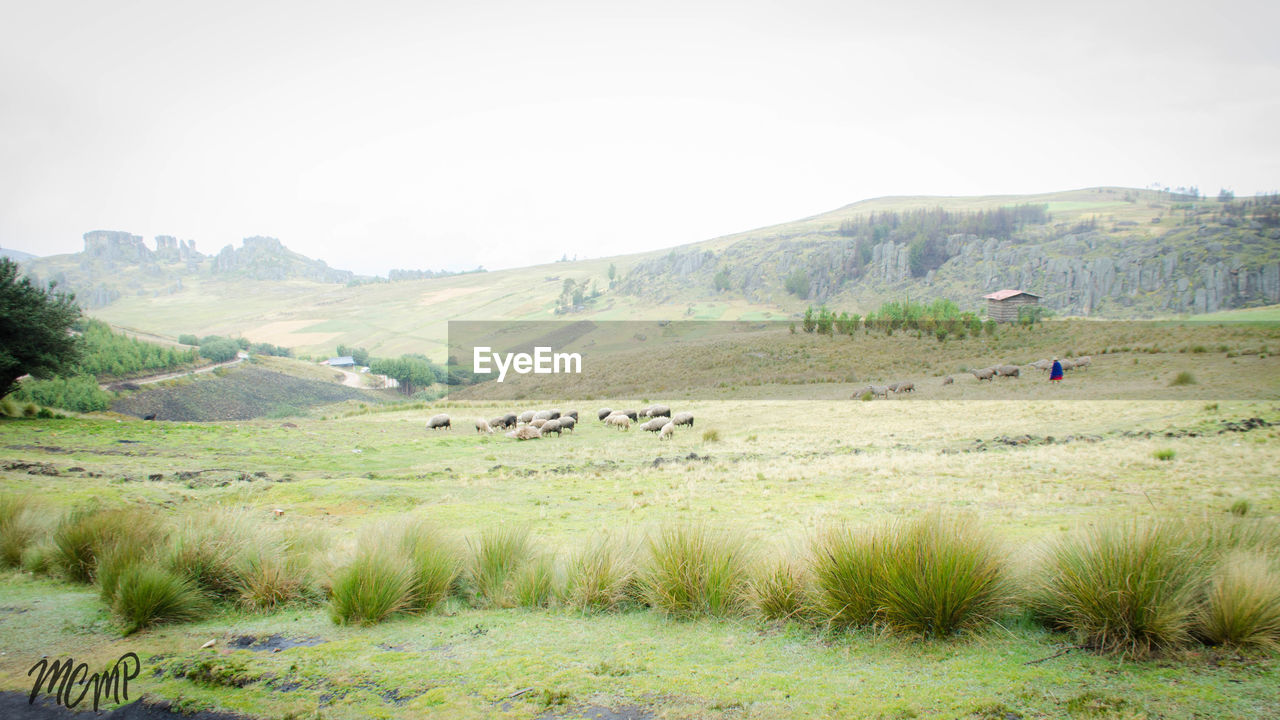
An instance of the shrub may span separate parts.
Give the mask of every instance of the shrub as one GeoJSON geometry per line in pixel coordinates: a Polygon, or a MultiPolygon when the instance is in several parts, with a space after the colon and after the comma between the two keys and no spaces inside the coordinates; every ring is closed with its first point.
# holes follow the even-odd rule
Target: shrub
{"type": "Polygon", "coordinates": [[[515,603],[522,607],[545,607],[553,595],[554,585],[554,559],[550,556],[542,555],[528,560],[514,572],[512,584],[512,593],[515,603]]]}
{"type": "Polygon", "coordinates": [[[848,528],[832,528],[819,535],[813,545],[811,556],[811,573],[814,579],[815,606],[819,616],[832,626],[846,627],[870,624],[877,617],[883,566],[880,560],[888,550],[889,537],[884,531],[877,529],[855,532],[848,528]]]}
{"type": "Polygon", "coordinates": [[[942,637],[962,629],[990,621],[1006,602],[1006,574],[1001,552],[993,539],[973,522],[963,518],[929,514],[893,532],[885,554],[880,559],[880,614],[890,628],[916,635],[942,637]]]}
{"type": "Polygon", "coordinates": [[[374,541],[361,546],[353,560],[338,572],[332,583],[330,613],[334,622],[341,624],[356,623],[370,626],[382,621],[392,614],[409,610],[413,606],[415,585],[414,569],[407,557],[385,542],[374,541]]]}
{"type": "Polygon", "coordinates": [[[802,569],[787,559],[779,559],[757,569],[750,581],[749,593],[752,607],[766,620],[786,620],[799,617],[806,609],[808,602],[805,576],[802,569]]]}
{"type": "Polygon", "coordinates": [[[1250,507],[1250,502],[1246,499],[1237,499],[1230,507],[1230,513],[1235,516],[1240,517],[1244,517],[1248,514],[1250,507]]]}
{"type": "Polygon", "coordinates": [[[1033,604],[1035,614],[1050,627],[1073,632],[1079,643],[1105,651],[1137,656],[1179,645],[1189,637],[1196,601],[1203,589],[1204,574],[1202,557],[1191,549],[1186,534],[1168,525],[1112,524],[1076,534],[1051,546],[1044,558],[1043,575],[1035,588],[1033,604]]]}
{"type": "Polygon", "coordinates": [[[1198,637],[1212,644],[1260,647],[1270,649],[1280,647],[1280,577],[1269,565],[1265,556],[1256,553],[1236,552],[1225,558],[1215,573],[1204,604],[1197,618],[1195,633],[1198,637]]]}
{"type": "Polygon", "coordinates": [[[617,609],[628,600],[636,573],[631,553],[623,549],[617,544],[604,537],[572,556],[567,564],[565,582],[561,598],[565,604],[581,611],[607,611],[617,609]]]}
{"type": "Polygon", "coordinates": [[[477,595],[488,605],[496,607],[506,607],[511,605],[511,575],[529,559],[531,552],[528,531],[523,528],[502,526],[484,531],[473,548],[468,573],[468,577],[477,595]]]}
{"type": "Polygon", "coordinates": [[[649,558],[640,579],[644,596],[649,605],[672,616],[687,618],[703,615],[722,616],[731,614],[741,609],[744,603],[747,582],[745,548],[740,542],[723,535],[713,533],[702,526],[682,525],[664,529],[649,542],[649,558]]]}
{"type": "Polygon", "coordinates": [[[1180,386],[1186,386],[1198,384],[1197,380],[1194,377],[1189,371],[1181,371],[1170,381],[1169,386],[1173,387],[1180,386]]]}
{"type": "Polygon", "coordinates": [[[36,520],[35,506],[27,497],[3,493],[0,497],[0,567],[18,567],[22,562],[23,553],[39,538],[41,530],[36,520]]]}
{"type": "Polygon", "coordinates": [[[1174,449],[1164,448],[1163,449],[1159,449],[1153,452],[1153,457],[1160,461],[1170,461],[1175,457],[1175,453],[1174,449]]]}
{"type": "Polygon", "coordinates": [[[103,411],[109,408],[112,396],[99,388],[97,380],[92,375],[76,375],[67,377],[57,376],[42,380],[30,379],[21,382],[14,396],[19,400],[28,401],[22,410],[27,417],[35,417],[38,413],[40,405],[54,407],[81,412],[103,411]]]}
{"type": "Polygon", "coordinates": [[[194,583],[171,572],[148,564],[134,564],[123,570],[119,578],[112,609],[124,622],[126,635],[153,624],[164,622],[179,622],[197,619],[207,610],[207,604],[194,583]]]}

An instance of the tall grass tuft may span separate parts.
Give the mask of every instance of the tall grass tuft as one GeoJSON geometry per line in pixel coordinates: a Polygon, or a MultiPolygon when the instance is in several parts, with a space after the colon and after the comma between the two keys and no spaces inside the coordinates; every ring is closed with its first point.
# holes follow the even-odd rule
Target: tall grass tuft
{"type": "Polygon", "coordinates": [[[104,510],[93,508],[83,508],[72,512],[61,520],[52,535],[52,565],[61,571],[72,581],[87,583],[94,579],[99,555],[110,546],[117,543],[142,547],[151,547],[159,537],[160,529],[155,517],[150,511],[138,506],[104,510]]]}
{"type": "Polygon", "coordinates": [[[1169,383],[1169,385],[1174,387],[1181,386],[1186,386],[1198,384],[1198,382],[1192,374],[1188,371],[1180,371],[1169,383]]]}
{"type": "Polygon", "coordinates": [[[1050,627],[1071,631],[1081,643],[1101,650],[1139,657],[1181,644],[1188,639],[1196,610],[1195,603],[1204,591],[1204,554],[1193,549],[1185,532],[1169,524],[1110,524],[1073,535],[1051,546],[1043,559],[1042,575],[1033,594],[1034,613],[1050,627]]]}
{"type": "Polygon", "coordinates": [[[634,553],[626,550],[622,545],[607,538],[601,538],[570,557],[566,567],[565,581],[561,599],[566,605],[584,612],[617,610],[632,599],[633,583],[636,577],[634,553]]]}
{"type": "Polygon", "coordinates": [[[945,637],[959,630],[988,622],[1007,604],[1007,574],[1000,549],[992,537],[968,518],[934,513],[927,515],[893,531],[885,553],[880,559],[880,616],[892,630],[920,636],[945,637]]]}
{"type": "Polygon", "coordinates": [[[414,603],[415,579],[414,568],[405,555],[385,540],[379,541],[366,541],[358,550],[353,560],[339,571],[332,582],[330,613],[335,623],[371,625],[382,621],[393,614],[410,610],[414,603]]]}
{"type": "Polygon", "coordinates": [[[21,565],[23,553],[39,539],[42,529],[36,519],[37,509],[29,497],[5,493],[0,495],[0,567],[17,567],[21,565]]]}
{"type": "Polygon", "coordinates": [[[1266,557],[1257,553],[1238,551],[1227,556],[1216,571],[1196,623],[1195,634],[1208,643],[1246,647],[1250,646],[1271,649],[1280,648],[1280,576],[1270,565],[1266,557]]]}
{"type": "Polygon", "coordinates": [[[814,580],[814,603],[819,617],[836,628],[871,624],[878,616],[884,566],[880,559],[889,551],[890,535],[882,529],[869,529],[859,532],[843,527],[829,529],[816,537],[811,554],[811,574],[814,580]]]}
{"type": "Polygon", "coordinates": [[[549,555],[539,555],[528,560],[514,572],[512,579],[512,597],[518,606],[529,608],[546,607],[554,594],[554,558],[549,555]]]}
{"type": "Polygon", "coordinates": [[[300,547],[296,547],[285,538],[258,537],[255,544],[245,549],[236,562],[234,588],[240,604],[247,609],[259,611],[270,611],[287,603],[312,599],[315,593],[314,580],[311,573],[310,560],[300,547]]]}
{"type": "Polygon", "coordinates": [[[787,558],[780,558],[758,567],[751,577],[749,590],[750,604],[764,620],[788,620],[800,617],[808,609],[809,601],[807,586],[807,579],[802,568],[787,558]]]}
{"type": "Polygon", "coordinates": [[[197,619],[207,610],[207,603],[195,583],[165,569],[145,563],[135,563],[127,567],[120,573],[114,594],[112,609],[125,623],[125,635],[131,634],[150,625],[162,622],[179,622],[197,619]]]}
{"type": "Polygon", "coordinates": [[[471,549],[471,555],[468,571],[468,578],[480,599],[486,604],[493,607],[509,607],[513,604],[512,591],[512,574],[528,560],[532,553],[528,530],[519,527],[499,526],[484,531],[471,549]]]}
{"type": "Polygon", "coordinates": [[[435,528],[423,521],[408,521],[400,530],[399,549],[404,554],[412,569],[413,583],[410,608],[415,611],[428,611],[446,599],[461,570],[461,562],[456,547],[435,528]]]}
{"type": "Polygon", "coordinates": [[[242,588],[238,568],[244,555],[257,539],[256,531],[243,514],[216,514],[190,517],[183,519],[171,534],[164,560],[165,567],[180,576],[190,579],[211,596],[227,599],[234,598],[242,588]]]}
{"type": "Polygon", "coordinates": [[[139,565],[156,565],[153,561],[154,547],[127,543],[117,542],[110,544],[99,553],[96,568],[95,576],[99,585],[101,597],[108,605],[112,605],[117,597],[121,579],[139,565]]]}
{"type": "Polygon", "coordinates": [[[741,542],[698,525],[679,525],[666,528],[649,541],[649,558],[640,578],[644,596],[649,605],[675,617],[686,618],[704,615],[723,616],[739,612],[745,605],[748,575],[745,546],[741,542]]]}

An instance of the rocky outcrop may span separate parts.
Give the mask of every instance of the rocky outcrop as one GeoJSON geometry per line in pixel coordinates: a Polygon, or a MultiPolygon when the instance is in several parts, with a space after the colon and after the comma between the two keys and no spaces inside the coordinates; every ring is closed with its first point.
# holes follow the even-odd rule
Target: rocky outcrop
{"type": "Polygon", "coordinates": [[[228,244],[212,259],[211,268],[212,274],[234,274],[251,279],[277,281],[289,279],[305,279],[319,282],[338,283],[349,282],[355,277],[353,272],[331,269],[324,261],[311,259],[288,250],[277,238],[255,236],[245,238],[239,250],[228,244]]]}

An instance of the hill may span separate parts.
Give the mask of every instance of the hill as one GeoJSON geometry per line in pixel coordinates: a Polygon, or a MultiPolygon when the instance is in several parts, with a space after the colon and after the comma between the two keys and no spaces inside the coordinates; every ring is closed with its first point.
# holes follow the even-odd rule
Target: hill
{"type": "Polygon", "coordinates": [[[180,333],[238,335],[319,355],[331,354],[338,343],[366,347],[379,356],[419,351],[443,362],[449,320],[657,319],[750,320],[787,319],[812,304],[865,313],[889,298],[951,299],[967,310],[983,310],[982,294],[1009,286],[1044,295],[1043,304],[1061,314],[1115,318],[1162,317],[1280,303],[1280,198],[1221,200],[1126,188],[1092,188],[1040,195],[968,197],[890,197],[859,202],[817,216],[665,250],[491,272],[374,283],[291,257],[279,242],[255,241],[212,258],[195,253],[194,243],[166,243],[149,254],[136,250],[141,238],[86,241],[86,252],[23,263],[44,279],[72,278],[85,264],[99,276],[114,262],[114,286],[92,286],[87,299],[93,314],[116,325],[177,337],[180,333]],[[1011,225],[1002,225],[1001,213],[1015,217],[1011,225]]]}
{"type": "Polygon", "coordinates": [[[28,261],[36,258],[37,256],[33,254],[11,249],[0,248],[0,257],[6,257],[18,262],[28,261]]]}

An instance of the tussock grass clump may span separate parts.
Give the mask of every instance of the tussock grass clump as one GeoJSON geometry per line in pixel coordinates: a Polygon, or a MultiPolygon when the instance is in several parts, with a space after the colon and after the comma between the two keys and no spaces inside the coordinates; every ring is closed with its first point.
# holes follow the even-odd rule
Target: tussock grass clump
{"type": "Polygon", "coordinates": [[[806,577],[802,568],[787,558],[780,558],[759,567],[750,579],[749,593],[751,605],[764,620],[788,620],[798,618],[804,614],[809,605],[809,596],[806,577]]]}
{"type": "Polygon", "coordinates": [[[815,586],[815,605],[819,616],[829,624],[836,627],[849,627],[871,624],[878,615],[884,566],[881,560],[889,551],[890,538],[886,530],[875,528],[856,532],[849,528],[831,528],[819,535],[813,545],[811,557],[811,571],[815,586]]]}
{"type": "Polygon", "coordinates": [[[1162,448],[1164,449],[1159,449],[1153,452],[1153,457],[1160,461],[1171,461],[1175,456],[1175,450],[1168,448],[1162,448]]]}
{"type": "Polygon", "coordinates": [[[1238,499],[1232,503],[1229,510],[1232,515],[1238,517],[1245,517],[1248,513],[1251,507],[1250,502],[1246,499],[1238,499]]]}
{"type": "Polygon", "coordinates": [[[1080,643],[1104,651],[1139,657],[1184,643],[1189,638],[1197,601],[1204,591],[1204,555],[1193,548],[1185,531],[1168,524],[1128,524],[1107,525],[1075,534],[1050,546],[1042,562],[1042,576],[1034,590],[1033,611],[1050,627],[1072,632],[1080,643]]]}
{"type": "Polygon", "coordinates": [[[687,618],[705,615],[722,616],[734,614],[744,607],[748,577],[745,546],[739,541],[697,525],[680,525],[666,528],[649,540],[649,557],[640,578],[644,598],[650,606],[675,617],[687,618]]]}
{"type": "Polygon", "coordinates": [[[256,543],[258,533],[251,527],[246,517],[240,514],[218,514],[210,516],[189,517],[180,522],[171,534],[164,561],[165,567],[180,576],[190,579],[210,595],[226,599],[235,597],[241,589],[238,573],[238,566],[249,547],[256,543]]]}
{"type": "Polygon", "coordinates": [[[622,545],[607,538],[601,538],[572,556],[567,563],[561,601],[568,606],[584,612],[617,610],[630,600],[633,594],[633,585],[636,575],[633,552],[625,549],[622,545]]]}
{"type": "Polygon", "coordinates": [[[154,548],[130,543],[113,543],[102,550],[98,557],[95,576],[99,585],[101,597],[108,605],[112,605],[117,597],[121,579],[134,568],[140,565],[154,565],[154,548]]]}
{"type": "Polygon", "coordinates": [[[999,548],[992,537],[967,518],[930,514],[894,531],[888,544],[889,552],[880,558],[880,614],[885,623],[894,630],[920,636],[946,637],[957,631],[992,621],[996,613],[1007,605],[1006,571],[999,548]]]}
{"type": "Polygon", "coordinates": [[[1173,387],[1194,385],[1199,383],[1189,371],[1181,371],[1169,382],[1169,386],[1173,387]]]}
{"type": "Polygon", "coordinates": [[[512,594],[515,604],[521,607],[532,608],[547,606],[554,594],[554,558],[549,555],[539,555],[527,561],[515,571],[512,577],[512,594]]]}
{"type": "Polygon", "coordinates": [[[339,571],[332,582],[330,612],[333,621],[339,624],[353,624],[371,625],[382,621],[391,615],[408,610],[412,607],[415,581],[413,568],[404,555],[385,542],[374,542],[361,547],[351,562],[339,571]]]}
{"type": "Polygon", "coordinates": [[[0,494],[0,567],[19,567],[22,563],[23,553],[39,539],[42,529],[37,520],[38,509],[28,497],[14,494],[0,494]]]}
{"type": "Polygon", "coordinates": [[[423,521],[411,521],[400,528],[399,549],[405,556],[412,570],[413,583],[410,608],[415,611],[426,611],[432,609],[448,596],[461,571],[461,561],[457,548],[436,529],[423,521]]]}
{"type": "Polygon", "coordinates": [[[719,430],[712,428],[714,429],[709,429],[703,432],[702,436],[702,440],[707,443],[720,441],[721,438],[719,430]]]}
{"type": "Polygon", "coordinates": [[[63,518],[52,534],[52,564],[72,581],[86,583],[91,582],[95,576],[98,556],[110,546],[118,543],[140,547],[150,547],[158,540],[159,528],[156,518],[150,511],[137,506],[113,509],[81,508],[63,518]]]}
{"type": "Polygon", "coordinates": [[[1274,649],[1280,646],[1280,575],[1271,566],[1266,557],[1254,552],[1238,551],[1227,556],[1214,573],[1205,601],[1196,620],[1195,634],[1206,642],[1213,644],[1274,649]]]}
{"type": "Polygon", "coordinates": [[[193,582],[158,566],[142,563],[128,565],[120,574],[116,583],[112,609],[125,623],[125,634],[129,635],[143,628],[162,622],[181,622],[195,620],[207,611],[207,601],[193,582]]]}
{"type": "Polygon", "coordinates": [[[315,595],[315,580],[312,574],[310,559],[301,543],[294,542],[288,539],[266,535],[257,537],[254,543],[240,555],[236,565],[234,588],[240,604],[247,609],[259,611],[270,611],[284,604],[312,599],[315,595]]]}
{"type": "Polygon", "coordinates": [[[473,546],[468,571],[468,578],[478,596],[485,604],[495,607],[509,607],[513,604],[512,591],[512,575],[531,557],[532,549],[527,528],[501,526],[485,530],[473,546]]]}

